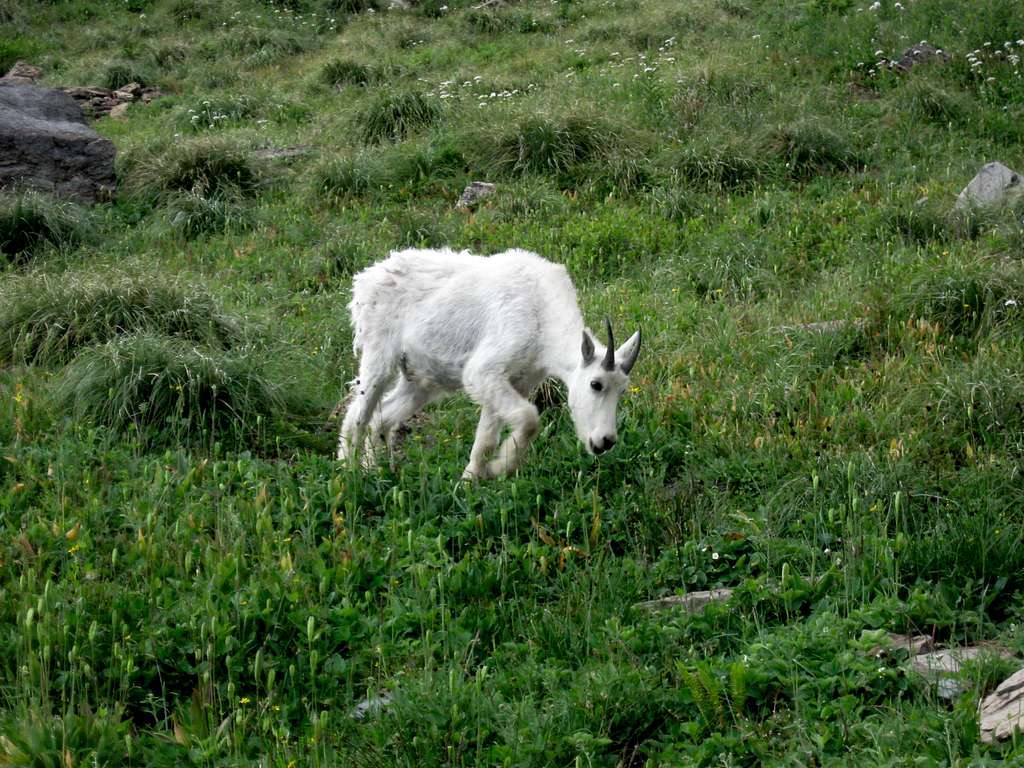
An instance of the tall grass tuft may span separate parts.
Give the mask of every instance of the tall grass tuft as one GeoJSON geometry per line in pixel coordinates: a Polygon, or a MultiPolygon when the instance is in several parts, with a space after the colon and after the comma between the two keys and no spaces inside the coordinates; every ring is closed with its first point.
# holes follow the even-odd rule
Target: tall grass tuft
{"type": "Polygon", "coordinates": [[[181,442],[210,444],[214,441],[241,443],[261,442],[289,421],[308,419],[316,407],[291,383],[272,380],[266,373],[268,362],[266,353],[248,345],[225,351],[198,347],[186,340],[146,332],[115,338],[106,344],[88,348],[78,355],[66,370],[57,390],[58,401],[76,415],[125,433],[137,435],[144,443],[181,442]]]}
{"type": "Polygon", "coordinates": [[[349,85],[364,86],[371,84],[377,79],[377,73],[375,69],[369,66],[350,59],[332,59],[325,64],[321,70],[319,75],[321,82],[332,87],[339,88],[349,85]]]}
{"type": "Polygon", "coordinates": [[[381,92],[361,111],[356,121],[362,141],[367,144],[376,144],[386,141],[403,139],[420,129],[438,122],[442,114],[442,108],[439,102],[432,98],[413,91],[388,89],[381,92]]]}
{"type": "Polygon", "coordinates": [[[65,364],[83,347],[108,341],[122,334],[146,330],[174,336],[196,343],[229,348],[242,341],[243,330],[238,320],[224,313],[205,291],[194,286],[133,277],[84,277],[66,273],[58,276],[28,275],[6,283],[0,293],[0,362],[18,362],[41,365],[65,364]]]}
{"type": "Polygon", "coordinates": [[[853,148],[846,137],[814,121],[802,121],[777,127],[771,134],[768,141],[770,150],[784,162],[788,175],[798,179],[806,179],[821,173],[850,171],[864,167],[864,161],[853,148]]]}
{"type": "Polygon", "coordinates": [[[108,64],[101,75],[100,79],[103,86],[110,89],[118,89],[131,83],[137,83],[144,86],[152,83],[153,77],[146,67],[134,62],[122,61],[116,61],[108,64]]]}
{"type": "Polygon", "coordinates": [[[88,217],[86,211],[77,205],[32,192],[0,195],[0,252],[8,262],[19,263],[42,247],[48,245],[59,248],[68,248],[80,243],[87,229],[88,217]]]}
{"type": "Polygon", "coordinates": [[[616,144],[619,139],[618,133],[608,124],[603,121],[585,116],[575,115],[558,121],[541,116],[530,117],[524,120],[503,135],[499,136],[492,161],[500,171],[516,175],[526,173],[560,175],[580,164],[595,158],[603,151],[616,144]]]}
{"type": "Polygon", "coordinates": [[[972,336],[980,331],[1020,321],[1024,316],[1024,274],[1018,267],[994,265],[976,261],[962,264],[954,263],[930,269],[910,280],[906,288],[895,296],[890,307],[892,319],[904,323],[909,320],[923,320],[938,327],[942,333],[960,336],[972,336]]]}
{"type": "Polygon", "coordinates": [[[205,138],[176,144],[164,153],[142,162],[130,171],[130,183],[145,196],[159,200],[185,193],[207,197],[219,195],[255,195],[263,184],[261,174],[245,148],[229,140],[205,138]]]}
{"type": "Polygon", "coordinates": [[[680,181],[700,187],[731,189],[745,188],[768,178],[776,171],[769,158],[744,142],[736,139],[719,143],[692,144],[683,148],[669,160],[673,175],[680,181]]]}
{"type": "Polygon", "coordinates": [[[252,225],[253,219],[250,211],[233,196],[218,195],[207,197],[191,193],[184,193],[167,200],[165,211],[171,229],[182,238],[189,240],[194,239],[202,235],[244,230],[252,225]]]}

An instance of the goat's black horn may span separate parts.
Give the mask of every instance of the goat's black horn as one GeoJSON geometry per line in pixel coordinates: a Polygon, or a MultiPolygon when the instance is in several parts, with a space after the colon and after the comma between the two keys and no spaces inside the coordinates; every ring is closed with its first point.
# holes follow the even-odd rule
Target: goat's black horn
{"type": "Polygon", "coordinates": [[[615,346],[613,333],[610,319],[606,317],[605,320],[608,339],[608,344],[605,355],[602,362],[602,366],[605,370],[610,371],[614,370],[615,366],[615,346]]]}

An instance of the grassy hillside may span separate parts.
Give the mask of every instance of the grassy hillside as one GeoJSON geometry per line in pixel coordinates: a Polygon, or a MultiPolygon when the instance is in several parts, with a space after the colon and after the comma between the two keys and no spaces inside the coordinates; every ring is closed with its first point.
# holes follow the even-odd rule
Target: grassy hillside
{"type": "Polygon", "coordinates": [[[968,665],[951,700],[911,668],[904,652],[874,653],[884,631],[927,634],[945,646],[984,641],[1024,655],[1024,207],[954,214],[956,193],[991,159],[1024,170],[1024,5],[1010,0],[525,0],[472,7],[466,0],[425,0],[401,10],[369,0],[0,0],[0,70],[22,57],[43,68],[45,85],[157,85],[166,95],[94,126],[117,144],[120,187],[115,201],[88,210],[34,195],[0,197],[0,765],[406,765],[410,766],[985,765],[1024,760],[1024,742],[979,743],[976,702],[1020,663],[989,655],[968,665]],[[591,326],[608,314],[622,334],[642,325],[646,342],[620,410],[620,444],[598,460],[581,451],[563,408],[544,410],[541,435],[515,479],[461,484],[477,411],[460,397],[422,416],[393,468],[355,472],[332,461],[337,403],[354,370],[345,306],[352,273],[400,246],[532,249],[570,268],[591,326]],[[734,587],[733,599],[696,615],[636,607],[643,600],[719,586],[734,587]],[[900,72],[888,64],[924,39],[953,57],[900,72]],[[475,178],[499,188],[474,214],[454,210],[464,185],[475,178]]]}

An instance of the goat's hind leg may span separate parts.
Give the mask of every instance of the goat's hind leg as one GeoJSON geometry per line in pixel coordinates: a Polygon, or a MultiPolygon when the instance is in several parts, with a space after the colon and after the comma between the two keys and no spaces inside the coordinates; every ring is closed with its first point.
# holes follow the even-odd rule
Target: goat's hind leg
{"type": "Polygon", "coordinates": [[[384,359],[373,351],[364,348],[360,363],[359,376],[355,383],[355,395],[346,412],[340,431],[337,457],[340,461],[349,459],[362,447],[368,426],[387,386],[394,376],[395,366],[391,361],[384,359]]]}
{"type": "Polygon", "coordinates": [[[403,375],[394,386],[384,397],[378,410],[373,419],[369,439],[378,447],[386,446],[389,450],[394,450],[398,433],[403,424],[439,395],[435,389],[412,380],[403,375]]]}

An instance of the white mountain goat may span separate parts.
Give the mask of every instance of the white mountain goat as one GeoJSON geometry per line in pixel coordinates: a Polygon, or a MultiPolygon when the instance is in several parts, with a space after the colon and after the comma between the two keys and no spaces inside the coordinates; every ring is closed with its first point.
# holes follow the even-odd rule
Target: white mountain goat
{"type": "Polygon", "coordinates": [[[608,321],[609,347],[602,347],[584,326],[573,285],[565,268],[524,250],[512,250],[486,258],[459,251],[411,249],[398,252],[355,275],[349,309],[354,330],[354,349],[360,356],[359,374],[340,432],[338,459],[348,459],[363,445],[371,461],[384,443],[390,445],[396,430],[421,408],[445,394],[463,389],[482,410],[464,479],[494,477],[513,472],[539,428],[538,411],[526,397],[547,377],[556,377],[567,385],[568,402],[578,437],[592,455],[608,451],[617,441],[616,408],[642,343],[639,330],[616,350],[608,321]],[[497,443],[506,424],[512,430],[499,448],[497,443]],[[497,446],[496,458],[487,461],[497,446]]]}

